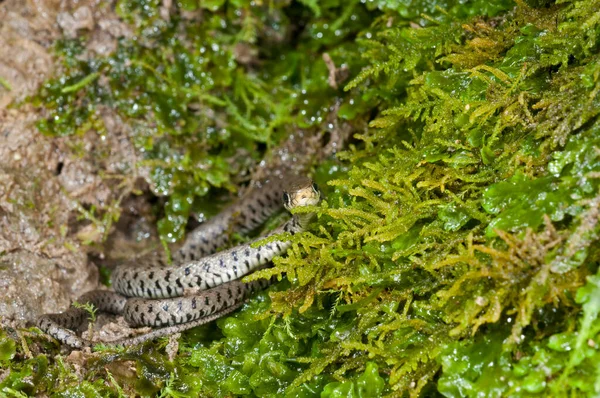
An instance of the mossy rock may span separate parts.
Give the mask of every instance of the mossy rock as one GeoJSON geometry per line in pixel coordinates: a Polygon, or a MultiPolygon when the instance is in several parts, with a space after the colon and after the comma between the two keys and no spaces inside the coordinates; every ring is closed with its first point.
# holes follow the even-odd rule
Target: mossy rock
{"type": "Polygon", "coordinates": [[[354,137],[336,157],[314,165],[314,176],[327,195],[309,232],[293,237],[294,249],[254,277],[280,275],[284,281],[253,298],[240,312],[184,334],[174,361],[168,360],[163,341],[130,350],[100,353],[78,378],[52,345],[31,360],[5,336],[0,344],[10,351],[0,359],[11,371],[0,383],[4,394],[116,395],[134,391],[165,396],[359,397],[378,396],[462,396],[597,395],[600,333],[598,268],[600,145],[600,27],[599,0],[531,1],[371,1],[182,1],[173,6],[169,21],[161,17],[159,0],[117,1],[116,10],[142,40],[122,40],[114,55],[80,58],[86,39],[56,43],[64,73],[49,81],[33,102],[50,113],[39,125],[42,134],[74,137],[93,126],[107,134],[97,122],[98,106],[111,106],[136,128],[131,130],[157,195],[167,196],[159,231],[166,242],[182,238],[189,214],[202,208],[208,197],[237,188],[236,177],[298,129],[335,131],[333,120],[353,127],[354,137]],[[132,360],[139,379],[127,378],[96,364],[113,364],[132,360]],[[322,60],[326,52],[340,73],[322,60]],[[243,152],[251,162],[235,160],[243,152]],[[25,382],[37,377],[35,387],[25,382]]]}

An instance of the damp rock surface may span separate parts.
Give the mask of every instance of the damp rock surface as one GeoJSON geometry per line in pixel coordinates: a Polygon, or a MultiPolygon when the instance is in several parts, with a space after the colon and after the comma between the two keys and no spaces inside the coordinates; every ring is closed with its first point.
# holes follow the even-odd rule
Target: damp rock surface
{"type": "Polygon", "coordinates": [[[41,135],[35,125],[42,115],[40,110],[27,103],[26,99],[35,94],[44,80],[61,67],[52,54],[54,44],[60,37],[85,33],[91,35],[89,53],[109,52],[115,48],[117,38],[128,35],[128,29],[115,15],[112,7],[107,7],[96,1],[39,1],[25,2],[8,0],[0,3],[0,75],[4,83],[0,85],[0,220],[0,307],[0,321],[22,327],[42,313],[62,311],[81,294],[96,287],[98,283],[98,267],[89,260],[88,254],[96,250],[89,243],[101,243],[103,236],[89,221],[81,219],[82,210],[112,202],[118,195],[127,196],[127,191],[115,189],[119,182],[103,176],[131,170],[136,158],[120,117],[107,109],[101,112],[102,121],[115,133],[102,140],[94,130],[75,140],[49,138],[41,135]]]}

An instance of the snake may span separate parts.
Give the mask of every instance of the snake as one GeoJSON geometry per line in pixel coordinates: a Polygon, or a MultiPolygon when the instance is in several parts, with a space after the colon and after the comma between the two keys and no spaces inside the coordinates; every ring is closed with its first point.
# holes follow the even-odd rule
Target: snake
{"type": "Polygon", "coordinates": [[[83,295],[77,299],[78,306],[73,306],[61,313],[40,315],[36,323],[41,330],[63,344],[76,349],[91,347],[96,343],[78,336],[74,330],[89,322],[90,313],[80,304],[91,304],[96,310],[123,316],[126,322],[133,327],[151,327],[155,329],[146,334],[104,343],[108,346],[124,346],[135,345],[160,337],[171,335],[212,321],[236,310],[255,292],[264,288],[274,282],[274,277],[268,280],[260,279],[245,283],[238,280],[253,271],[263,268],[276,256],[285,253],[291,245],[291,241],[268,237],[287,233],[292,235],[304,231],[315,215],[312,211],[293,212],[291,219],[268,234],[241,245],[217,252],[219,248],[228,243],[231,232],[248,233],[263,223],[283,206],[289,211],[302,207],[318,205],[321,197],[317,184],[307,177],[283,176],[273,177],[216,216],[203,223],[189,234],[181,247],[173,253],[171,264],[155,253],[139,261],[135,260],[117,266],[112,273],[111,280],[114,290],[94,290],[83,295]]]}

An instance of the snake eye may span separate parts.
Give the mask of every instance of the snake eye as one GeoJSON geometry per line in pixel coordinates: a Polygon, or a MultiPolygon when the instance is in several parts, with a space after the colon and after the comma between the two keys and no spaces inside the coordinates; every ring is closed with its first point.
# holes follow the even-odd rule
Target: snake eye
{"type": "Polygon", "coordinates": [[[283,194],[282,198],[285,206],[290,206],[291,199],[289,194],[288,193],[284,191],[283,194]]]}
{"type": "Polygon", "coordinates": [[[314,182],[312,183],[312,187],[315,193],[319,193],[320,192],[319,189],[318,185],[314,182]]]}

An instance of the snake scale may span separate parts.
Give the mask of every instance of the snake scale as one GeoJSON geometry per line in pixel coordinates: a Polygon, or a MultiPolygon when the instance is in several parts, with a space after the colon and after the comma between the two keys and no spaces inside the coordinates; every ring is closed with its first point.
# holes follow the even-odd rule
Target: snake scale
{"type": "MultiPolygon", "coordinates": [[[[106,290],[96,290],[85,294],[77,300],[80,304],[90,303],[100,311],[121,315],[132,326],[148,326],[158,328],[144,335],[111,342],[107,345],[133,345],[158,337],[174,334],[211,321],[235,310],[254,292],[269,285],[271,280],[261,280],[245,283],[237,280],[245,275],[266,265],[274,256],[284,253],[290,246],[289,242],[276,240],[253,247],[257,240],[216,253],[217,249],[227,243],[231,231],[244,233],[254,229],[283,206],[287,209],[318,204],[321,195],[315,183],[306,178],[292,178],[281,176],[273,178],[225,210],[218,216],[202,224],[190,234],[180,249],[173,254],[173,265],[169,265],[161,256],[146,257],[143,264],[127,263],[117,267],[111,275],[114,292],[106,290]]],[[[93,345],[91,341],[79,337],[73,330],[85,323],[89,315],[87,311],[81,308],[72,307],[63,313],[42,315],[37,321],[38,328],[74,349],[93,345]]],[[[303,231],[312,218],[314,213],[296,213],[289,221],[266,236],[284,233],[294,234],[303,231]]]]}

